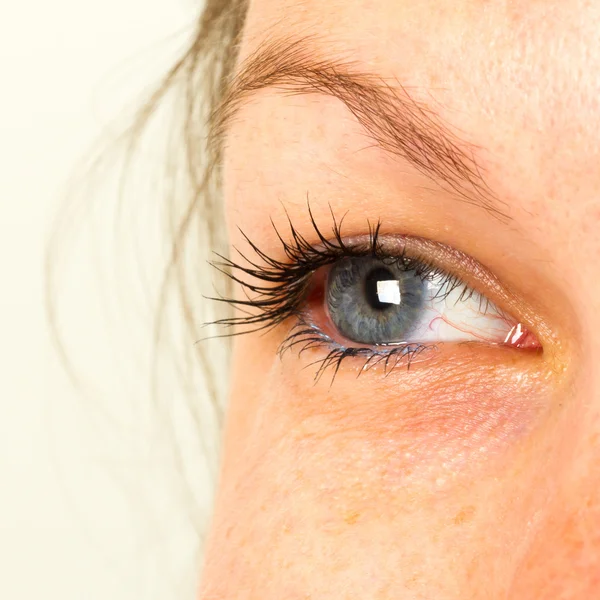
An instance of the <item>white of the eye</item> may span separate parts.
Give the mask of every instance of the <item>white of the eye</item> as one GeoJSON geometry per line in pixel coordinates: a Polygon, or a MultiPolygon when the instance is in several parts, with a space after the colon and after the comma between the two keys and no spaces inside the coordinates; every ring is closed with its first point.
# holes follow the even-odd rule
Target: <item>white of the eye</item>
{"type": "Polygon", "coordinates": [[[380,302],[384,303],[400,305],[401,301],[401,294],[398,280],[382,280],[377,282],[377,295],[380,302]]]}
{"type": "Polygon", "coordinates": [[[428,281],[425,303],[421,311],[419,321],[404,341],[413,342],[439,342],[482,341],[504,343],[511,333],[515,324],[502,317],[497,308],[477,293],[465,294],[464,286],[459,286],[451,291],[447,290],[444,278],[440,276],[428,281]]]}

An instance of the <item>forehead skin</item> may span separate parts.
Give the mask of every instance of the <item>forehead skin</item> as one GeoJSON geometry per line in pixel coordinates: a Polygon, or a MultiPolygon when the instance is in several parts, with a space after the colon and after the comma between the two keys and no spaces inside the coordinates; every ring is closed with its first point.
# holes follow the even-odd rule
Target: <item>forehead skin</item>
{"type": "MultiPolygon", "coordinates": [[[[342,103],[320,94],[292,97],[264,89],[232,120],[225,150],[224,185],[232,244],[240,243],[237,225],[275,251],[268,217],[281,218],[282,207],[302,220],[308,191],[317,217],[348,211],[348,228],[358,234],[366,219],[382,218],[392,232],[420,235],[454,246],[475,257],[522,293],[561,342],[544,348],[551,366],[544,377],[532,370],[498,372],[486,389],[474,392],[478,409],[516,404],[513,429],[502,426],[487,461],[472,461],[466,436],[444,441],[454,415],[433,425],[427,418],[410,421],[411,454],[428,457],[418,467],[393,457],[394,476],[381,468],[380,444],[389,442],[386,459],[393,454],[397,438],[368,440],[355,455],[349,421],[359,403],[373,430],[379,423],[371,413],[371,395],[387,398],[395,384],[414,405],[434,409],[435,388],[419,381],[402,389],[401,374],[385,383],[340,385],[333,390],[305,388],[289,366],[273,358],[269,338],[240,338],[235,345],[232,390],[221,484],[202,587],[202,599],[366,599],[429,598],[455,600],[492,598],[585,600],[600,596],[600,338],[600,177],[600,1],[369,1],[253,0],[250,7],[240,52],[241,63],[267,40],[307,37],[316,56],[352,62],[354,68],[401,83],[417,100],[431,106],[462,140],[474,146],[486,181],[511,218],[504,224],[482,210],[457,201],[405,165],[370,147],[342,103]],[[304,407],[325,407],[341,399],[349,406],[334,435],[323,423],[334,423],[304,407]],[[469,467],[444,470],[428,453],[434,448],[440,456],[459,455],[469,467]],[[513,376],[532,385],[519,387],[521,396],[510,394],[513,376]],[[542,431],[516,444],[518,432],[542,431]]],[[[479,384],[465,376],[461,382],[465,395],[479,384]]]]}
{"type": "Polygon", "coordinates": [[[405,2],[274,2],[263,0],[252,3],[241,58],[269,37],[315,35],[321,55],[351,59],[364,69],[398,81],[418,97],[424,98],[469,140],[483,149],[489,184],[513,205],[513,215],[520,220],[528,214],[545,220],[541,238],[548,234],[547,227],[564,229],[566,222],[577,231],[599,218],[598,206],[600,139],[600,42],[600,3],[544,0],[537,2],[463,2],[459,1],[405,2]],[[574,212],[570,200],[575,192],[582,199],[581,208],[574,212]]]}

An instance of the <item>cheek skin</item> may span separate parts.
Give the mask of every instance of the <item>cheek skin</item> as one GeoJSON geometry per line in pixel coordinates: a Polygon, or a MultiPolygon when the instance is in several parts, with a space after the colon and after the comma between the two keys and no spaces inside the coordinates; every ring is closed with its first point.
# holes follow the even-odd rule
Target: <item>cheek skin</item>
{"type": "Polygon", "coordinates": [[[240,339],[236,346],[232,398],[228,421],[222,481],[204,578],[203,599],[254,598],[488,598],[489,589],[502,598],[525,551],[528,537],[525,514],[539,506],[549,484],[543,473],[528,462],[529,447],[553,415],[540,357],[509,351],[492,367],[491,357],[480,356],[480,366],[473,367],[481,348],[470,351],[445,376],[439,368],[416,365],[411,373],[400,369],[386,377],[375,371],[356,377],[350,370],[342,371],[330,389],[326,380],[313,387],[311,369],[301,370],[315,356],[274,358],[275,339],[240,339]],[[483,580],[490,586],[475,592],[483,580]]]}
{"type": "MultiPolygon", "coordinates": [[[[491,461],[511,460],[510,454],[532,439],[531,433],[540,428],[552,411],[549,372],[539,354],[515,350],[464,345],[458,349],[443,349],[432,353],[422,363],[412,364],[410,371],[400,365],[385,376],[382,368],[375,368],[357,377],[362,361],[347,360],[330,387],[331,374],[326,372],[315,386],[313,381],[314,367],[302,368],[316,359],[323,350],[308,351],[299,362],[296,356],[288,356],[272,365],[271,370],[281,382],[279,389],[286,390],[284,397],[274,399],[301,437],[317,444],[346,446],[343,456],[350,451],[373,463],[371,469],[378,484],[402,487],[408,484],[432,485],[437,488],[454,480],[473,476],[491,461]]],[[[335,467],[343,471],[345,465],[335,467]]]]}
{"type": "MultiPolygon", "coordinates": [[[[565,598],[570,599],[597,598],[600,591],[600,555],[598,551],[600,547],[600,504],[595,496],[600,488],[600,478],[597,474],[593,480],[587,481],[585,489],[580,481],[572,481],[570,489],[567,493],[563,492],[555,498],[534,542],[515,576],[509,598],[524,598],[535,589],[537,598],[565,598]]],[[[592,472],[597,471],[596,465],[590,465],[592,472]]]]}

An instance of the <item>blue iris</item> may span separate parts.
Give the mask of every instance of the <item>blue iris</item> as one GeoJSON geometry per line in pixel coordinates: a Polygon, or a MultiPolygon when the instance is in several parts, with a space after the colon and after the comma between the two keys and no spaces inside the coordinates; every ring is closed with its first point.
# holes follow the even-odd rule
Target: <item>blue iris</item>
{"type": "Polygon", "coordinates": [[[347,257],[336,263],[330,271],[327,282],[326,301],[330,317],[341,334],[355,342],[367,344],[384,344],[405,342],[422,318],[422,310],[426,299],[428,283],[416,273],[414,268],[408,268],[402,260],[386,262],[373,257],[347,257]]]}

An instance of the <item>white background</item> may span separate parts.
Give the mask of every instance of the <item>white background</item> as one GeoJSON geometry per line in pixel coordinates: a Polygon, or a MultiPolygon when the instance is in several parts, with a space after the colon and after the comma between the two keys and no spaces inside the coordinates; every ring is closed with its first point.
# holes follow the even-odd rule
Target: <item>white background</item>
{"type": "Polygon", "coordinates": [[[63,300],[73,317],[61,325],[73,342],[71,351],[85,368],[83,390],[74,390],[54,350],[44,308],[43,261],[50,220],[58,210],[79,161],[100,136],[110,135],[112,119],[134,104],[142,90],[156,83],[187,41],[199,9],[194,0],[35,0],[31,2],[3,0],[0,10],[0,542],[0,598],[8,600],[107,600],[193,597],[196,536],[185,493],[175,492],[173,461],[166,440],[157,435],[148,443],[148,431],[152,430],[151,408],[144,412],[144,393],[115,376],[104,324],[94,303],[103,304],[90,289],[96,275],[83,258],[63,300]]]}

